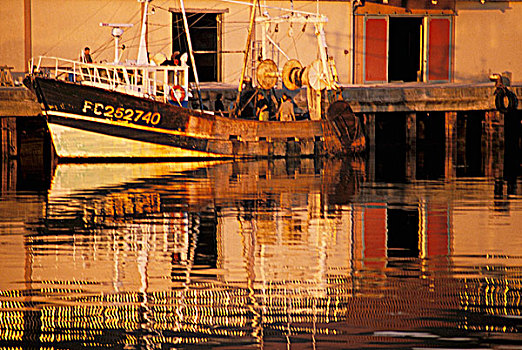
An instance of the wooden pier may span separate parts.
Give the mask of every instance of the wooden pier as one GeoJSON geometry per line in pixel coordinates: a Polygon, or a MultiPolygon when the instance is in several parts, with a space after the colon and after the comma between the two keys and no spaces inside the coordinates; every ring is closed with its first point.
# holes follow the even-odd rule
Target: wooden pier
{"type": "Polygon", "coordinates": [[[33,117],[41,114],[40,106],[35,97],[29,90],[24,87],[15,87],[14,85],[7,87],[0,87],[0,115],[1,137],[1,157],[16,157],[18,153],[17,144],[17,135],[16,118],[21,117],[33,117]]]}

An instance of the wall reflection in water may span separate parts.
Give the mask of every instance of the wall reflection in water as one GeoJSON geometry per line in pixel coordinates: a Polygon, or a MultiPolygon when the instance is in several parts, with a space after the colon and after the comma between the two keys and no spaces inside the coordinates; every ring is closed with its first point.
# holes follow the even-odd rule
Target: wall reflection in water
{"type": "Polygon", "coordinates": [[[521,326],[521,239],[517,233],[522,221],[521,197],[509,199],[510,212],[496,212],[494,208],[494,181],[416,181],[397,183],[367,181],[368,161],[358,158],[342,160],[279,160],[247,162],[122,164],[59,164],[54,171],[47,195],[17,193],[3,196],[0,203],[11,213],[1,221],[0,260],[3,272],[0,287],[0,345],[5,346],[31,346],[67,348],[99,347],[142,348],[245,346],[264,348],[396,347],[515,344],[521,326]],[[12,208],[32,208],[22,214],[12,208]]]}

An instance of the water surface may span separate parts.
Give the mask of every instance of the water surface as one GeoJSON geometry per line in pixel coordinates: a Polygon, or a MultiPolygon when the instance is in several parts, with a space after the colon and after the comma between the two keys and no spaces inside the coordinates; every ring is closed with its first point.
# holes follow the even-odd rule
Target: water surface
{"type": "Polygon", "coordinates": [[[58,164],[52,171],[49,183],[31,187],[31,178],[22,178],[24,183],[2,192],[0,199],[0,347],[75,348],[254,348],[258,349],[403,348],[522,349],[522,202],[520,178],[508,182],[492,176],[448,177],[388,181],[373,174],[365,158],[339,160],[283,160],[244,162],[119,164],[58,164]]]}

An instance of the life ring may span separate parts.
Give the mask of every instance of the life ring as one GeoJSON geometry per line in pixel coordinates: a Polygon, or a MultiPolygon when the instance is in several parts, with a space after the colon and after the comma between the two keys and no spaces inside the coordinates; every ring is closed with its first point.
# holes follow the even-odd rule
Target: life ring
{"type": "Polygon", "coordinates": [[[179,85],[175,85],[170,87],[169,96],[172,102],[175,102],[181,105],[181,102],[185,100],[186,94],[185,89],[179,85]]]}
{"type": "Polygon", "coordinates": [[[507,113],[516,110],[518,105],[518,99],[516,94],[506,88],[498,88],[495,92],[495,105],[498,110],[503,113],[507,113]],[[507,106],[506,103],[506,98],[507,100],[507,106]]]}

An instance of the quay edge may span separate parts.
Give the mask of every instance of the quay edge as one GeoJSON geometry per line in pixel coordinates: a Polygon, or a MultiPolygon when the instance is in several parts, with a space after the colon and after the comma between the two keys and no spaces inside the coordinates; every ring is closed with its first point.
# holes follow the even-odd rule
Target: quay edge
{"type": "MultiPolygon", "coordinates": [[[[434,85],[418,84],[414,86],[377,86],[357,87],[343,86],[343,98],[350,103],[354,112],[365,113],[390,112],[405,112],[466,111],[495,110],[495,86],[483,84],[479,85],[473,84],[446,84],[434,85]]],[[[516,95],[519,101],[522,96],[522,85],[508,87],[516,95]]],[[[518,109],[522,108],[518,103],[518,109]]]]}
{"type": "Polygon", "coordinates": [[[34,117],[42,114],[40,105],[37,101],[36,96],[31,91],[24,87],[2,87],[0,90],[0,117],[34,117]]]}
{"type": "MultiPolygon", "coordinates": [[[[355,113],[406,112],[462,111],[495,110],[494,85],[490,84],[420,84],[389,84],[366,86],[359,86],[341,85],[342,96],[351,106],[355,113]]],[[[14,88],[0,88],[0,117],[10,117],[37,116],[41,115],[41,108],[34,95],[26,87],[16,87],[14,88]]],[[[214,100],[218,93],[222,93],[226,105],[235,100],[237,88],[229,84],[212,83],[208,84],[202,83],[202,100],[207,109],[212,110],[214,100]]],[[[515,93],[519,100],[522,96],[522,84],[517,84],[508,88],[515,93]]],[[[522,109],[522,104],[518,103],[518,109],[522,109]]],[[[295,95],[297,92],[289,92],[295,95]]]]}
{"type": "MultiPolygon", "coordinates": [[[[366,86],[341,85],[343,99],[349,103],[355,113],[405,112],[465,111],[496,110],[494,93],[496,87],[492,84],[460,84],[448,83],[442,84],[409,83],[405,84],[386,84],[366,86]]],[[[229,85],[213,83],[209,86],[202,85],[202,99],[206,107],[211,109],[217,93],[221,93],[226,102],[233,101],[237,92],[236,88],[229,85]]],[[[522,98],[522,84],[516,84],[508,88],[517,95],[518,99],[522,98]]],[[[294,96],[297,91],[286,92],[294,96]]],[[[519,102],[518,109],[522,108],[519,102]]]]}

